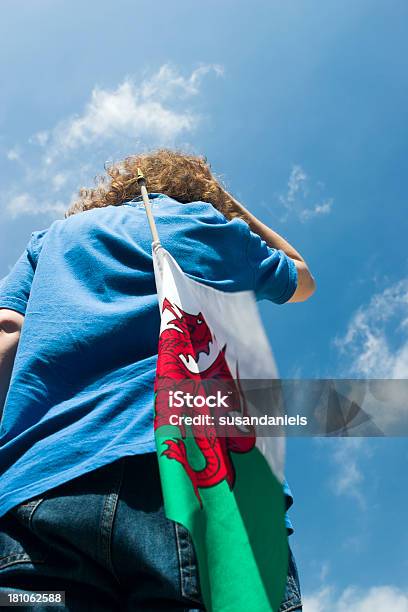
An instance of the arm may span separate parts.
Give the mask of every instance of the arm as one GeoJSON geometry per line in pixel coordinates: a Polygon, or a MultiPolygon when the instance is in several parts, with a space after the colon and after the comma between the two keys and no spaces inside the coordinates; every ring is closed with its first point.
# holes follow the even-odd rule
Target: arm
{"type": "Polygon", "coordinates": [[[9,386],[13,367],[21,330],[24,319],[24,316],[17,312],[9,309],[1,308],[0,311],[0,417],[2,412],[9,386]]]}
{"type": "Polygon", "coordinates": [[[295,292],[288,302],[299,302],[307,300],[315,291],[315,282],[313,277],[308,268],[307,264],[298,252],[294,248],[294,247],[281,236],[259,220],[242,205],[229,194],[225,192],[234,202],[239,213],[244,216],[251,230],[262,238],[270,247],[284,251],[294,262],[297,269],[298,277],[298,284],[295,292]]]}

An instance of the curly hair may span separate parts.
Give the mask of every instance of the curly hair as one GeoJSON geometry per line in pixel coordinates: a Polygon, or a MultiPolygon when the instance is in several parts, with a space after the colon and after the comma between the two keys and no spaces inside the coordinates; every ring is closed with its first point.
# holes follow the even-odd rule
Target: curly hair
{"type": "Polygon", "coordinates": [[[182,203],[198,201],[209,202],[228,219],[239,217],[245,219],[245,215],[238,209],[234,200],[222,187],[221,178],[214,176],[205,157],[190,155],[177,150],[160,149],[128,157],[121,161],[105,166],[106,176],[96,177],[96,186],[90,189],[80,188],[79,197],[67,210],[65,217],[94,208],[99,208],[111,205],[118,206],[140,195],[140,188],[137,182],[137,167],[141,169],[146,179],[147,186],[149,193],[162,193],[182,203]]]}

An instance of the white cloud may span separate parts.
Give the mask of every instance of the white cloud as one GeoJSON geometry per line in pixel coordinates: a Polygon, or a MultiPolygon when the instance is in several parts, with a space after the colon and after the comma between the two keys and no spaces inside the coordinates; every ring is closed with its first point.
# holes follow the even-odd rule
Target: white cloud
{"type": "Polygon", "coordinates": [[[181,75],[171,66],[167,64],[161,67],[158,72],[149,79],[142,82],[140,90],[141,97],[145,100],[156,99],[163,100],[171,98],[175,95],[179,97],[185,97],[197,95],[200,90],[201,81],[205,75],[212,71],[218,76],[222,76],[224,73],[223,67],[219,65],[204,65],[194,70],[190,76],[186,78],[181,75]]]}
{"type": "Polygon", "coordinates": [[[320,582],[324,582],[328,575],[330,571],[330,566],[329,562],[325,561],[327,562],[322,562],[320,570],[318,577],[319,577],[320,582]]]}
{"type": "Polygon", "coordinates": [[[55,191],[59,191],[66,183],[68,178],[66,173],[61,172],[57,172],[52,179],[52,183],[55,191]]]}
{"type": "Polygon", "coordinates": [[[353,385],[354,400],[369,418],[377,430],[387,435],[400,435],[408,425],[406,398],[408,387],[408,279],[403,279],[374,295],[368,303],[359,307],[352,317],[344,335],[335,338],[334,343],[338,350],[340,360],[344,365],[340,370],[343,378],[358,379],[353,385]]]}
{"type": "Polygon", "coordinates": [[[304,612],[341,612],[408,612],[408,592],[392,586],[385,585],[381,586],[372,587],[366,590],[358,589],[354,587],[349,587],[339,594],[333,587],[325,587],[314,593],[304,596],[303,607],[304,612]]]}
{"type": "Polygon", "coordinates": [[[224,72],[219,65],[209,64],[200,66],[189,74],[183,76],[175,67],[165,64],[155,73],[137,82],[128,76],[111,89],[94,87],[84,108],[75,115],[61,120],[54,126],[37,132],[27,141],[31,146],[24,149],[24,164],[20,157],[20,147],[15,147],[8,152],[8,159],[20,161],[21,175],[16,182],[3,186],[1,201],[4,210],[11,216],[46,213],[50,216],[60,216],[67,208],[74,192],[92,181],[99,168],[101,172],[106,159],[117,159],[146,148],[162,146],[174,146],[201,123],[202,117],[198,111],[188,107],[187,102],[198,96],[202,88],[203,79],[211,73],[220,76],[224,72]],[[58,199],[54,202],[52,193],[58,193],[58,199]]]}
{"type": "MultiPolygon", "coordinates": [[[[354,428],[350,428],[351,436],[366,426],[369,433],[391,435],[401,435],[407,425],[407,414],[406,399],[408,388],[407,380],[408,372],[408,279],[404,279],[376,294],[354,313],[343,336],[335,338],[335,344],[345,365],[341,371],[343,380],[334,381],[335,389],[353,405],[361,409],[357,416],[354,428]]],[[[336,494],[353,498],[363,510],[367,507],[365,492],[367,485],[365,478],[364,460],[370,456],[371,447],[366,439],[359,437],[347,437],[333,440],[334,447],[331,457],[334,467],[331,477],[330,486],[336,494]]],[[[350,548],[358,548],[362,542],[361,537],[351,538],[344,545],[350,548]]]]}
{"type": "Polygon", "coordinates": [[[60,201],[53,202],[47,201],[38,201],[28,193],[23,192],[12,197],[10,197],[6,205],[6,210],[12,218],[20,217],[23,214],[29,214],[34,215],[46,213],[52,213],[56,215],[63,215],[67,205],[60,201]]]}
{"type": "Polygon", "coordinates": [[[369,303],[359,308],[352,317],[344,336],[335,338],[335,344],[342,354],[346,356],[348,363],[346,374],[379,379],[402,379],[408,377],[408,279],[404,279],[373,296],[369,303]]]}
{"type": "Polygon", "coordinates": [[[286,208],[293,208],[297,198],[300,194],[305,196],[307,192],[306,188],[308,177],[306,173],[300,165],[294,165],[291,171],[288,183],[288,188],[286,196],[281,196],[281,201],[286,208]]]}
{"type": "Polygon", "coordinates": [[[285,211],[281,220],[284,221],[294,216],[304,223],[312,218],[330,214],[334,202],[333,198],[323,198],[321,193],[324,189],[324,185],[320,180],[313,184],[310,178],[304,169],[299,165],[294,165],[289,176],[286,193],[280,196],[279,200],[285,211]]]}
{"type": "MultiPolygon", "coordinates": [[[[90,98],[82,114],[67,119],[59,123],[52,131],[50,136],[41,140],[47,147],[47,164],[54,160],[55,155],[105,140],[124,138],[136,141],[145,138],[150,142],[169,143],[184,132],[190,132],[196,128],[200,119],[198,115],[187,109],[175,109],[178,101],[198,94],[203,77],[210,72],[220,75],[222,71],[221,67],[216,65],[201,66],[192,72],[188,78],[178,73],[176,69],[166,64],[162,66],[156,74],[138,84],[128,77],[113,90],[96,87],[92,90],[90,98]],[[171,107],[164,104],[165,101],[171,103],[171,107]]],[[[40,142],[39,133],[36,139],[40,142]]]]}
{"type": "Polygon", "coordinates": [[[19,161],[20,159],[20,154],[17,148],[13,148],[8,151],[7,150],[6,156],[9,161],[19,161]]]}
{"type": "Polygon", "coordinates": [[[154,138],[159,137],[164,141],[168,141],[184,130],[192,130],[195,125],[195,117],[188,112],[176,112],[166,108],[159,102],[154,100],[141,101],[136,88],[130,81],[126,80],[115,90],[110,92],[96,87],[92,92],[91,99],[82,115],[69,120],[57,126],[54,132],[54,142],[58,150],[73,149],[83,145],[88,145],[101,138],[111,139],[120,135],[137,139],[147,134],[154,138]]]}
{"type": "Polygon", "coordinates": [[[319,204],[317,204],[312,208],[308,209],[304,209],[300,214],[300,219],[305,221],[309,219],[317,216],[326,215],[330,213],[332,209],[333,203],[334,202],[333,198],[329,198],[329,199],[319,204]]]}
{"type": "Polygon", "coordinates": [[[47,143],[49,139],[50,135],[48,131],[44,130],[36,133],[28,140],[30,141],[28,142],[37,144],[41,146],[45,146],[47,143]]]}
{"type": "Polygon", "coordinates": [[[363,473],[360,468],[362,453],[368,452],[363,438],[356,437],[340,438],[331,440],[335,444],[335,448],[332,457],[336,469],[333,474],[331,483],[332,488],[336,495],[346,495],[355,499],[363,509],[365,506],[365,500],[362,492],[363,490],[362,484],[364,480],[363,473]]]}

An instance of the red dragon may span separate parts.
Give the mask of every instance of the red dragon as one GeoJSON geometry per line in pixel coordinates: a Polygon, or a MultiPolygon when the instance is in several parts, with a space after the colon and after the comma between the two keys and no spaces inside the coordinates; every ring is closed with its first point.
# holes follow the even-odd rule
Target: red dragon
{"type": "MultiPolygon", "coordinates": [[[[227,389],[228,401],[228,409],[222,408],[225,414],[237,413],[243,416],[247,415],[246,403],[239,384],[239,376],[237,385],[232,375],[225,358],[226,345],[220,350],[211,364],[202,371],[198,371],[197,363],[201,352],[210,355],[210,346],[213,340],[213,335],[201,312],[195,315],[184,311],[167,299],[163,300],[162,312],[167,310],[175,317],[168,322],[159,339],[157,372],[155,383],[155,431],[164,425],[170,425],[170,415],[205,416],[216,417],[216,423],[221,413],[221,408],[210,408],[205,405],[199,408],[184,407],[177,409],[169,406],[169,391],[181,390],[185,393],[190,393],[195,397],[207,397],[212,390],[222,388],[224,396],[227,389]]],[[[235,479],[235,472],[230,453],[248,453],[255,445],[256,439],[254,427],[249,427],[244,431],[231,425],[220,428],[217,424],[207,424],[191,425],[191,432],[205,460],[204,468],[197,470],[189,463],[185,441],[186,427],[181,423],[179,427],[183,439],[169,439],[164,442],[167,446],[162,454],[181,463],[190,479],[197,497],[202,507],[199,488],[213,487],[225,479],[232,490],[235,479]]]]}

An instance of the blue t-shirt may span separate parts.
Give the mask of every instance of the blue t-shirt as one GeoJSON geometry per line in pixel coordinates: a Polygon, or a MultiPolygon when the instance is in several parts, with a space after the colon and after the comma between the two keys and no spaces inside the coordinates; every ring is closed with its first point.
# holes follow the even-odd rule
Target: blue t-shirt
{"type": "MultiPolygon", "coordinates": [[[[0,307],[14,309],[25,316],[9,390],[1,423],[0,448],[0,516],[18,503],[124,456],[154,451],[153,418],[153,392],[160,321],[151,254],[151,238],[143,203],[137,198],[123,205],[94,209],[55,222],[46,230],[33,233],[27,248],[11,272],[0,284],[0,307]]],[[[198,202],[183,204],[162,194],[150,194],[161,242],[190,277],[223,291],[254,290],[256,296],[281,304],[291,297],[297,285],[297,273],[293,261],[280,250],[271,249],[239,219],[228,221],[210,203],[198,202]]]]}

